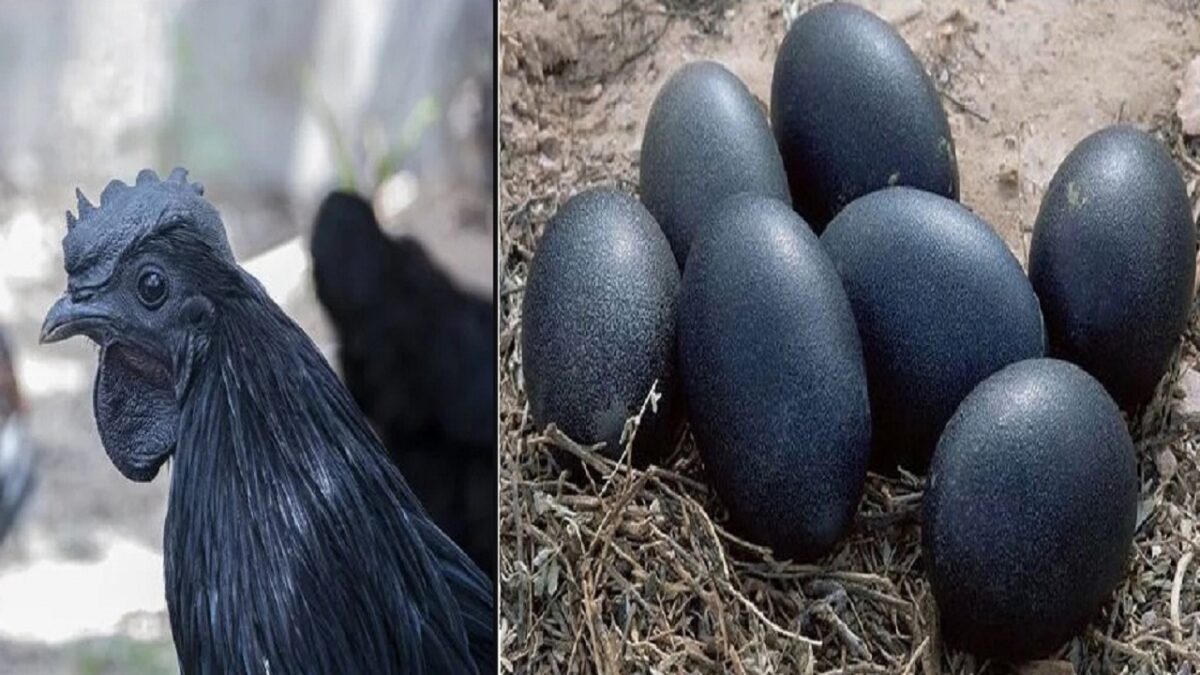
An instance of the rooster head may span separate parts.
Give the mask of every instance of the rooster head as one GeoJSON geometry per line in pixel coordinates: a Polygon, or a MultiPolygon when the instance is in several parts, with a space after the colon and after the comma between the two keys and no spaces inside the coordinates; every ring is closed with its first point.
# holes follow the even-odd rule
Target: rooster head
{"type": "Polygon", "coordinates": [[[133,186],[114,179],[103,191],[96,207],[77,189],[78,215],[67,212],[68,231],[63,241],[65,267],[68,277],[66,292],[50,308],[41,331],[42,343],[57,342],[80,334],[99,346],[99,361],[93,392],[93,409],[102,443],[112,462],[126,478],[149,482],[175,450],[181,402],[191,375],[204,352],[214,313],[214,280],[237,269],[218,211],[203,197],[203,187],[187,180],[187,171],[177,167],[164,181],[148,168],[139,173],[133,186]]]}

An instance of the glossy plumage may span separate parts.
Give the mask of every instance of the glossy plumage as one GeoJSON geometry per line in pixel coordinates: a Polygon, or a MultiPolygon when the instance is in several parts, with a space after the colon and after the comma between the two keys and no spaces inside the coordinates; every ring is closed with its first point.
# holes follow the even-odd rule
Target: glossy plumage
{"type": "MultiPolygon", "coordinates": [[[[486,673],[495,669],[495,636],[492,589],[485,575],[432,523],[351,398],[308,337],[231,258],[219,220],[198,207],[173,211],[176,200],[197,206],[183,175],[174,174],[165,181],[142,177],[124,200],[102,205],[95,211],[126,223],[130,216],[151,214],[91,264],[107,265],[117,255],[109,276],[91,275],[91,285],[73,287],[48,315],[42,338],[48,342],[83,333],[102,345],[95,404],[102,439],[117,468],[135,480],[150,480],[168,455],[174,459],[164,540],[168,607],[181,670],[185,673],[486,673]],[[164,278],[170,293],[161,306],[147,304],[137,282],[151,268],[164,278]]],[[[86,256],[88,235],[82,215],[68,238],[86,256]]]]}
{"type": "Polygon", "coordinates": [[[315,222],[311,245],[317,294],[338,334],[340,367],[348,390],[379,432],[391,456],[434,521],[488,574],[494,576],[496,561],[496,512],[495,311],[491,299],[461,290],[412,237],[391,238],[382,231],[369,203],[357,195],[334,191],[323,201],[315,222]]]}

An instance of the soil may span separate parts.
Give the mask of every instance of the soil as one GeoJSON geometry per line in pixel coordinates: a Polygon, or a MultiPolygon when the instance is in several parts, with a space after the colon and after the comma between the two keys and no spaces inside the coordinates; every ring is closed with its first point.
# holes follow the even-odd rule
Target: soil
{"type": "MultiPolygon", "coordinates": [[[[1022,235],[1033,224],[1042,191],[1062,159],[1080,139],[1104,125],[1122,120],[1150,130],[1170,127],[1185,66],[1200,49],[1200,20],[1196,3],[1058,2],[1040,3],[1021,0],[968,3],[957,0],[872,0],[860,3],[893,22],[932,75],[942,94],[955,140],[961,179],[961,200],[991,224],[1024,261],[1022,235]]],[[[682,64],[695,59],[715,59],[739,76],[762,102],[768,101],[774,56],[786,30],[786,18],[813,2],[673,2],[667,6],[621,0],[586,3],[528,1],[508,3],[502,13],[501,60],[501,168],[506,210],[558,187],[563,198],[594,183],[635,182],[643,124],[658,88],[682,64]]]]}

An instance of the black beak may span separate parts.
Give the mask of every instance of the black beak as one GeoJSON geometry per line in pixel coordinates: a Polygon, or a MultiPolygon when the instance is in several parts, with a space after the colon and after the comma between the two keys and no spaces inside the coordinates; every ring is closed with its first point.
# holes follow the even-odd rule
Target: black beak
{"type": "Polygon", "coordinates": [[[87,302],[75,302],[69,294],[64,294],[51,307],[44,321],[41,331],[39,342],[43,344],[55,343],[77,335],[84,334],[96,338],[101,330],[108,329],[112,319],[101,309],[87,302]]]}

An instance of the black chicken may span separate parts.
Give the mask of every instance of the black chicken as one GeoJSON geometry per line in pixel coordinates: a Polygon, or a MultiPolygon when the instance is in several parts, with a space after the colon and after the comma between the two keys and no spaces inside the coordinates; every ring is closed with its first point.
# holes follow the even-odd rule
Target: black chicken
{"type": "Polygon", "coordinates": [[[368,202],[357,195],[335,191],[323,201],[315,222],[311,245],[317,294],[338,333],[343,377],[356,401],[378,429],[393,458],[436,523],[483,569],[494,577],[496,554],[496,510],[495,311],[491,300],[461,291],[411,237],[392,239],[382,231],[368,202]]]}
{"type": "Polygon", "coordinates": [[[149,169],[138,174],[135,186],[111,181],[95,208],[78,192],[78,219],[68,212],[64,252],[68,291],[48,311],[41,340],[52,343],[82,333],[101,347],[93,401],[101,441],[115,466],[130,480],[150,481],[169,457],[174,459],[164,536],[167,600],[180,669],[186,673],[483,673],[495,670],[494,600],[488,578],[430,521],[350,396],[309,339],[234,261],[220,217],[181,168],[162,181],[149,169]]]}

